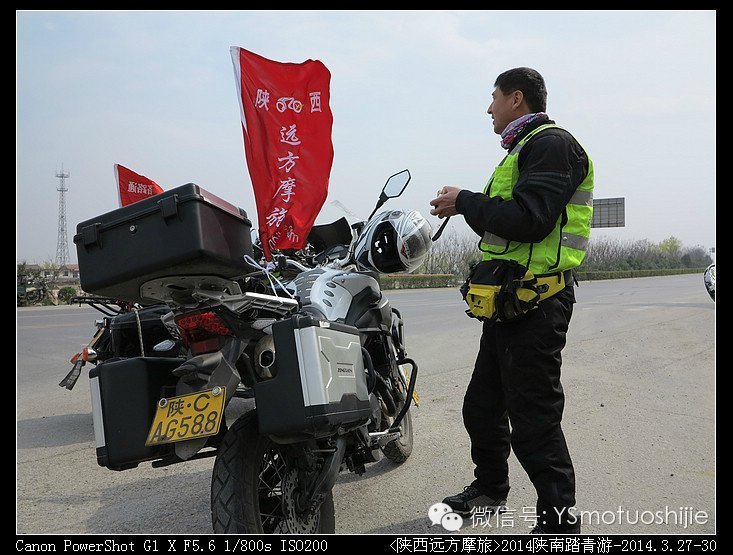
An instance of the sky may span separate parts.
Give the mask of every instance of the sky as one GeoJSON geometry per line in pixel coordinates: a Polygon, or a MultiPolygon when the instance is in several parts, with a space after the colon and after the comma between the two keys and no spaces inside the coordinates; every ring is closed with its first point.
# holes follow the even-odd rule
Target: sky
{"type": "MultiPolygon", "coordinates": [[[[242,11],[16,11],[16,260],[39,264],[56,259],[59,203],[57,171],[68,171],[66,202],[68,243],[71,263],[77,260],[73,239],[77,223],[118,208],[113,166],[116,162],[152,179],[166,189],[192,182],[242,208],[256,222],[256,209],[245,157],[230,46],[238,46],[282,63],[319,59],[330,70],[334,157],[327,199],[315,223],[368,217],[388,176],[407,168],[413,177],[404,194],[386,206],[417,209],[436,227],[442,222],[430,214],[429,202],[444,184],[479,191],[504,155],[487,113],[495,78],[509,67],[529,66],[541,72],[547,84],[549,116],[577,137],[594,162],[596,198],[625,197],[626,227],[592,230],[592,238],[659,241],[674,235],[686,246],[715,247],[716,159],[716,12],[703,11],[242,11]]],[[[447,226],[459,233],[471,233],[462,218],[456,216],[447,226]]]]}

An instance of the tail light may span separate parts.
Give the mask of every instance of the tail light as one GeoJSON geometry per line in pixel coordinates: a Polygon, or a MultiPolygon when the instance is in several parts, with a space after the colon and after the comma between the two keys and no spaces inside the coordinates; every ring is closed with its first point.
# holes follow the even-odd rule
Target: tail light
{"type": "Polygon", "coordinates": [[[198,354],[215,351],[222,347],[223,343],[223,336],[232,335],[232,332],[222,318],[212,311],[189,313],[178,316],[175,319],[176,324],[180,330],[182,338],[193,354],[198,354]]]}

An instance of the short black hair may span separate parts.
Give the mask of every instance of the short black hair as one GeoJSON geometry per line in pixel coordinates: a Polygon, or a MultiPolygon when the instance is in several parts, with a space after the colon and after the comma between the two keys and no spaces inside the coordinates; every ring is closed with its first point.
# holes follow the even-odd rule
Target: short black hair
{"type": "Polygon", "coordinates": [[[498,76],[493,87],[498,87],[505,95],[518,90],[522,91],[526,102],[529,108],[533,112],[546,112],[547,91],[544,80],[540,73],[533,69],[526,67],[520,67],[505,71],[498,76]]]}

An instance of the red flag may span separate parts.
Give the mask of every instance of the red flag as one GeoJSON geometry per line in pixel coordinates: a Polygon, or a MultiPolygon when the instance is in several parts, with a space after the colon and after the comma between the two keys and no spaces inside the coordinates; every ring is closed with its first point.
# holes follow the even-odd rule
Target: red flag
{"type": "Polygon", "coordinates": [[[308,60],[299,64],[273,61],[239,47],[230,47],[240,102],[240,112],[247,164],[254,190],[257,207],[259,230],[265,256],[269,261],[271,249],[298,249],[305,246],[307,236],[326,198],[333,157],[331,134],[333,119],[330,107],[330,72],[319,60],[308,60]]]}
{"type": "Polygon", "coordinates": [[[117,182],[119,205],[122,207],[163,192],[163,189],[154,181],[131,170],[119,164],[114,164],[115,177],[117,182]]]}

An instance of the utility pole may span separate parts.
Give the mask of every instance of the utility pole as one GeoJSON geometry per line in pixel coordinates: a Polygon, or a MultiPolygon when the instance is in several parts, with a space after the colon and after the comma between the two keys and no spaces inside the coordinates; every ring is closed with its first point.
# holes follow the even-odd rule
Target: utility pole
{"type": "Polygon", "coordinates": [[[65,194],[68,190],[65,180],[70,177],[70,172],[64,172],[63,165],[61,171],[55,174],[59,181],[57,188],[59,195],[59,204],[58,227],[56,257],[56,265],[60,268],[69,262],[69,250],[67,237],[66,220],[66,209],[65,194]]]}

